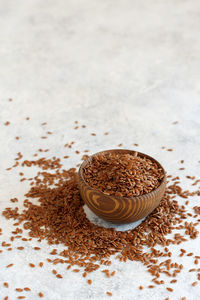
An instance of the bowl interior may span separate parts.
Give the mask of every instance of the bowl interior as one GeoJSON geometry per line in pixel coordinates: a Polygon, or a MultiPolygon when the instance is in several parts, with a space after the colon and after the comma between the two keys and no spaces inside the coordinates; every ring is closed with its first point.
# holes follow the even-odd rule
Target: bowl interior
{"type": "Polygon", "coordinates": [[[153,161],[154,162],[162,169],[164,176],[161,181],[159,186],[155,189],[151,191],[148,193],[138,196],[127,197],[121,196],[113,196],[117,199],[122,199],[127,198],[129,199],[134,198],[132,199],[140,198],[144,195],[151,195],[151,193],[153,193],[165,182],[166,178],[165,171],[161,164],[155,159],[152,157],[148,155],[137,151],[124,149],[110,149],[112,150],[107,150],[96,153],[90,156],[82,163],[79,169],[79,175],[83,181],[86,186],[92,190],[101,194],[109,197],[109,195],[105,194],[101,191],[97,189],[95,189],[88,184],[84,178],[84,167],[90,162],[91,162],[93,157],[96,156],[109,153],[114,153],[118,154],[121,153],[126,154],[130,154],[132,155],[137,152],[137,155],[141,157],[145,157],[153,161]]]}

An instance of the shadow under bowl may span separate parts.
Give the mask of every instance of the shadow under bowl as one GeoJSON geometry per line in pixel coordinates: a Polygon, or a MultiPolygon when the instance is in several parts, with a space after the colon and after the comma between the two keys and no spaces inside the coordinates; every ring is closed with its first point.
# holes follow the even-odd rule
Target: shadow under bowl
{"type": "Polygon", "coordinates": [[[135,151],[131,150],[119,149],[113,149],[96,153],[84,161],[79,168],[78,177],[79,186],[80,194],[82,198],[85,203],[96,215],[105,220],[113,223],[120,224],[124,224],[134,222],[143,218],[150,214],[159,204],[164,194],[166,186],[166,178],[165,171],[161,164],[152,157],[140,152],[135,151]],[[91,163],[93,157],[96,156],[109,153],[124,154],[130,154],[132,155],[136,152],[139,157],[145,157],[151,160],[157,164],[163,171],[164,176],[160,183],[158,187],[150,192],[139,196],[125,197],[121,197],[117,196],[104,194],[103,192],[93,188],[85,181],[84,176],[84,168],[90,161],[91,163]]]}

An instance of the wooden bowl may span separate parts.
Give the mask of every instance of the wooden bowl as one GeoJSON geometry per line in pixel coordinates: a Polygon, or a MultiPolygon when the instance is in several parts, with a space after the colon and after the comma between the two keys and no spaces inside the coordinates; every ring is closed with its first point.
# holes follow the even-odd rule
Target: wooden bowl
{"type": "Polygon", "coordinates": [[[141,219],[145,217],[153,211],[159,204],[164,194],[166,186],[166,177],[165,172],[162,166],[153,158],[145,154],[138,152],[138,156],[147,158],[157,163],[159,167],[163,169],[164,176],[160,184],[157,188],[150,192],[141,196],[123,197],[116,196],[104,194],[104,193],[89,186],[85,180],[83,170],[86,165],[93,159],[91,158],[100,154],[105,154],[111,152],[127,154],[133,154],[136,152],[131,150],[118,149],[114,149],[110,150],[99,152],[91,156],[82,163],[79,169],[78,175],[79,187],[80,193],[82,198],[86,204],[96,215],[105,220],[114,223],[120,224],[133,222],[141,219]]]}

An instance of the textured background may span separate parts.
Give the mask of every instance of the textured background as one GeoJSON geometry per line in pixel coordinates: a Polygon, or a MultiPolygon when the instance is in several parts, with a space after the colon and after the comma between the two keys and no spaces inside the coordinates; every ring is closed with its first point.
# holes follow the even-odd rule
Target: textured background
{"type": "MultiPolygon", "coordinates": [[[[70,159],[63,162],[65,168],[72,167],[80,160],[80,156],[74,154],[74,150],[90,149],[91,153],[104,149],[115,148],[119,143],[123,143],[123,147],[133,149],[133,143],[139,143],[138,150],[156,157],[163,165],[169,174],[178,175],[179,161],[185,159],[186,171],[182,171],[184,188],[190,187],[189,182],[184,179],[184,175],[200,175],[198,160],[200,145],[200,39],[199,35],[200,23],[200,0],[171,0],[167,1],[157,0],[84,0],[43,0],[0,0],[0,6],[0,187],[1,194],[0,209],[10,206],[9,199],[16,196],[22,201],[29,186],[25,183],[19,183],[19,168],[9,172],[4,169],[12,165],[17,152],[21,151],[29,160],[38,148],[50,148],[49,157],[54,155],[61,157],[70,153],[70,159]],[[67,150],[62,145],[76,139],[75,149],[71,151],[67,150]],[[74,130],[74,120],[87,125],[86,129],[74,130]],[[40,138],[48,130],[54,132],[46,141],[40,138]],[[161,146],[174,149],[173,153],[162,150],[161,146]],[[10,126],[4,127],[5,121],[11,121],[10,126]],[[47,122],[47,127],[41,126],[41,122],[47,122]],[[97,137],[90,136],[90,132],[95,132],[97,137]],[[173,121],[179,121],[178,125],[172,125],[173,121]],[[104,136],[105,131],[111,132],[108,136],[104,136]],[[16,141],[14,136],[20,136],[20,140],[16,141]],[[13,97],[13,103],[7,100],[13,97]],[[30,121],[24,120],[29,115],[30,121]]],[[[184,270],[179,276],[179,282],[173,286],[175,293],[168,293],[163,285],[151,290],[147,288],[141,291],[137,290],[140,284],[146,286],[150,284],[151,277],[139,262],[120,263],[114,260],[111,269],[117,270],[116,276],[106,280],[100,271],[90,275],[93,283],[90,287],[79,274],[64,271],[63,265],[56,267],[65,278],[57,281],[50,271],[52,267],[46,263],[43,269],[29,269],[28,263],[42,261],[46,258],[51,248],[44,241],[40,253],[31,249],[38,244],[33,241],[22,251],[4,252],[0,254],[0,299],[8,295],[11,300],[16,298],[15,287],[31,286],[32,292],[27,294],[27,299],[37,299],[37,293],[42,290],[47,300],[84,299],[108,299],[105,291],[111,291],[114,299],[132,300],[137,299],[145,300],[150,297],[154,300],[164,299],[168,296],[172,299],[179,299],[184,296],[191,300],[199,300],[200,284],[192,289],[191,284],[195,279],[195,275],[187,271],[193,264],[190,258],[182,260],[177,256],[179,252],[176,247],[169,248],[173,253],[173,259],[184,264],[184,270]],[[10,289],[2,288],[2,282],[9,281],[10,289]],[[11,269],[4,269],[11,261],[16,265],[11,269]]],[[[0,216],[0,227],[4,228],[0,241],[5,240],[12,229],[11,222],[0,216]]],[[[199,239],[184,244],[186,249],[199,254],[199,239]]],[[[87,210],[89,218],[100,224],[109,225],[96,218],[87,210]]],[[[194,197],[191,201],[191,208],[200,201],[194,197]]],[[[32,169],[25,172],[35,174],[32,169]]],[[[136,226],[132,224],[122,229],[136,226]]],[[[15,246],[23,244],[16,241],[15,246]]]]}

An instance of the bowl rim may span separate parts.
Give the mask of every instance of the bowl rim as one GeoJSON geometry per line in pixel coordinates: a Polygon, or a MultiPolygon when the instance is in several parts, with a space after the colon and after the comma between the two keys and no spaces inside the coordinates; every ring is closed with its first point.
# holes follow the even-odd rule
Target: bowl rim
{"type": "Polygon", "coordinates": [[[78,175],[84,183],[89,189],[99,193],[103,195],[105,197],[114,197],[117,199],[122,199],[120,200],[127,199],[138,199],[138,201],[142,197],[146,198],[147,194],[149,196],[155,196],[156,191],[157,191],[162,187],[160,186],[166,185],[166,172],[162,165],[154,158],[144,153],[140,152],[136,150],[122,149],[111,149],[107,150],[104,150],[93,154],[88,157],[88,158],[84,160],[80,166],[78,171],[78,175]],[[161,181],[159,185],[156,189],[154,189],[148,193],[143,194],[141,195],[128,197],[122,196],[110,195],[106,194],[101,191],[94,188],[89,185],[84,178],[83,171],[84,168],[93,157],[104,153],[108,153],[109,152],[114,152],[133,153],[133,154],[137,152],[138,155],[142,157],[146,157],[151,160],[157,163],[159,167],[163,170],[164,176],[161,181]]]}

